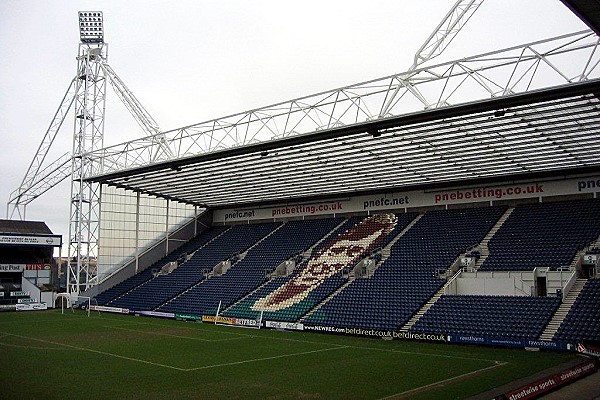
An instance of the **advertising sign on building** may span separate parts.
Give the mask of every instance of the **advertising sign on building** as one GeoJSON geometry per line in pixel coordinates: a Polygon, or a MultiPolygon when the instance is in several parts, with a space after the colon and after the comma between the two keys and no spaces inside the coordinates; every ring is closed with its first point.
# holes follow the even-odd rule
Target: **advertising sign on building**
{"type": "Polygon", "coordinates": [[[45,246],[60,247],[62,244],[62,236],[58,235],[18,235],[2,234],[0,237],[0,245],[8,245],[31,246],[45,246]]]}
{"type": "Polygon", "coordinates": [[[527,181],[476,186],[471,186],[434,190],[416,190],[395,192],[361,196],[355,196],[315,202],[303,202],[252,208],[214,210],[214,223],[226,223],[238,221],[263,220],[347,213],[404,209],[481,202],[487,202],[579,194],[600,192],[600,176],[540,181],[527,181]]]}

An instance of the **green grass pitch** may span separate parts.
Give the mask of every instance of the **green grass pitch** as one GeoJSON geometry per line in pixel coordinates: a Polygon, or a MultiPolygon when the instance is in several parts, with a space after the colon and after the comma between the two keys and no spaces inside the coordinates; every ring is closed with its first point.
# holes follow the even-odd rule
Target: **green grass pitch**
{"type": "Polygon", "coordinates": [[[51,310],[42,312],[0,313],[0,397],[14,399],[245,399],[369,399],[400,398],[437,399],[463,398],[482,392],[573,358],[573,354],[462,346],[337,336],[311,333],[256,330],[153,318],[93,313],[90,318],[83,312],[51,310]]]}

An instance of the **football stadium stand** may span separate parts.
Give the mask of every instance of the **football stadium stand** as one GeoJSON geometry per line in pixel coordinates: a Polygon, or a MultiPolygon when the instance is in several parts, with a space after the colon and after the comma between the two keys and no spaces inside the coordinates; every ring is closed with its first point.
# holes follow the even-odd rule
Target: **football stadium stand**
{"type": "Polygon", "coordinates": [[[227,230],[194,253],[191,258],[169,274],[157,276],[136,287],[117,299],[112,301],[108,304],[114,307],[129,308],[137,310],[153,310],[198,282],[204,279],[206,275],[205,270],[211,270],[219,263],[227,260],[245,251],[256,242],[276,229],[281,224],[273,223],[264,224],[240,225],[227,230]]]}
{"type": "Polygon", "coordinates": [[[356,280],[306,319],[307,323],[322,324],[331,326],[385,329],[397,329],[402,325],[431,297],[443,286],[444,281],[437,277],[438,270],[448,268],[460,253],[479,242],[504,211],[501,206],[475,209],[434,211],[428,212],[397,241],[392,246],[390,256],[379,267],[370,278],[356,280]]]}
{"type": "Polygon", "coordinates": [[[600,307],[598,307],[600,296],[600,279],[597,278],[588,280],[562,324],[555,335],[554,339],[566,341],[578,342],[584,340],[588,340],[595,341],[600,340],[600,307]]]}
{"type": "Polygon", "coordinates": [[[410,330],[414,332],[434,333],[443,332],[447,334],[498,337],[517,339],[527,338],[533,340],[537,339],[560,303],[559,297],[503,296],[489,296],[475,295],[471,296],[449,295],[443,295],[410,330]]]}
{"type": "MultiPolygon", "coordinates": [[[[262,314],[264,320],[343,328],[398,330],[403,327],[410,332],[515,339],[537,340],[557,312],[562,300],[560,292],[539,296],[528,293],[515,295],[443,294],[444,286],[455,271],[451,269],[464,255],[479,257],[476,247],[489,237],[489,255],[479,270],[492,272],[529,271],[539,267],[555,270],[570,267],[585,248],[593,253],[592,246],[600,235],[600,199],[585,199],[559,202],[478,207],[301,220],[213,227],[145,270],[98,295],[98,303],[138,311],[146,310],[202,316],[218,314],[225,317],[256,319],[262,314]],[[164,273],[165,266],[178,265],[164,273]]],[[[589,279],[554,336],[555,341],[600,340],[598,302],[600,279],[589,279]]]]}
{"type": "Polygon", "coordinates": [[[172,262],[181,263],[189,255],[215,237],[219,235],[229,227],[213,227],[205,231],[196,238],[191,240],[166,256],[156,262],[149,267],[138,273],[129,279],[122,282],[99,294],[96,298],[99,305],[105,305],[112,300],[122,295],[152,278],[156,269],[160,269],[172,262]]]}
{"type": "Polygon", "coordinates": [[[268,275],[274,271],[276,267],[308,249],[322,237],[341,223],[343,219],[333,218],[302,221],[291,221],[285,224],[271,235],[251,248],[243,259],[236,263],[225,273],[219,276],[213,276],[197,285],[165,305],[159,308],[159,311],[201,314],[206,313],[215,313],[220,301],[223,308],[228,306],[266,281],[268,275]]]}
{"type": "Polygon", "coordinates": [[[555,269],[569,265],[577,250],[582,248],[588,243],[596,239],[600,232],[600,218],[589,218],[600,214],[600,202],[594,199],[568,202],[542,203],[517,206],[489,243],[490,255],[482,265],[480,270],[531,270],[536,267],[549,267],[555,269]]]}

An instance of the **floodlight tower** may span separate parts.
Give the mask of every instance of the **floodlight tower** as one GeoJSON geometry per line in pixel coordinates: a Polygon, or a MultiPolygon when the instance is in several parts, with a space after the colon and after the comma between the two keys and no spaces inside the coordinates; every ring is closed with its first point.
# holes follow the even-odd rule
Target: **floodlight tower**
{"type": "Polygon", "coordinates": [[[69,241],[69,264],[67,276],[67,292],[77,294],[96,284],[97,276],[96,265],[91,264],[91,256],[97,255],[100,212],[100,185],[86,182],[84,178],[101,173],[103,160],[98,156],[93,156],[94,152],[103,148],[106,89],[106,75],[102,64],[106,62],[107,52],[107,45],[104,41],[103,14],[99,11],[80,11],[79,16],[80,40],[77,62],[77,87],[75,101],[75,118],[72,150],[69,241]]]}
{"type": "Polygon", "coordinates": [[[7,206],[7,218],[25,219],[27,205],[65,179],[71,177],[69,243],[69,266],[67,272],[67,291],[76,295],[98,283],[97,267],[90,262],[98,255],[101,199],[101,186],[86,181],[87,177],[102,173],[104,157],[99,150],[103,149],[106,88],[108,83],[149,138],[145,140],[152,149],[152,161],[163,161],[173,158],[174,154],[156,122],[107,62],[108,45],[104,41],[103,13],[99,11],[79,11],[80,42],[77,59],[77,71],[69,86],[19,187],[11,193],[7,206]],[[75,112],[72,152],[65,154],[50,164],[45,163],[48,154],[72,106],[75,112]]]}

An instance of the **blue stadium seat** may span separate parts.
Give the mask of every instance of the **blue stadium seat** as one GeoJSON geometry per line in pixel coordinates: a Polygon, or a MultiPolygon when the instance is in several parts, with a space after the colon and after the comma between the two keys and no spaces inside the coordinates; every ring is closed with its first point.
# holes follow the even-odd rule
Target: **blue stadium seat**
{"type": "Polygon", "coordinates": [[[589,218],[600,215],[600,198],[565,202],[540,203],[517,206],[489,243],[490,254],[479,270],[523,271],[532,270],[536,267],[549,267],[553,269],[569,265],[577,251],[596,239],[600,236],[600,218],[589,218]]]}

